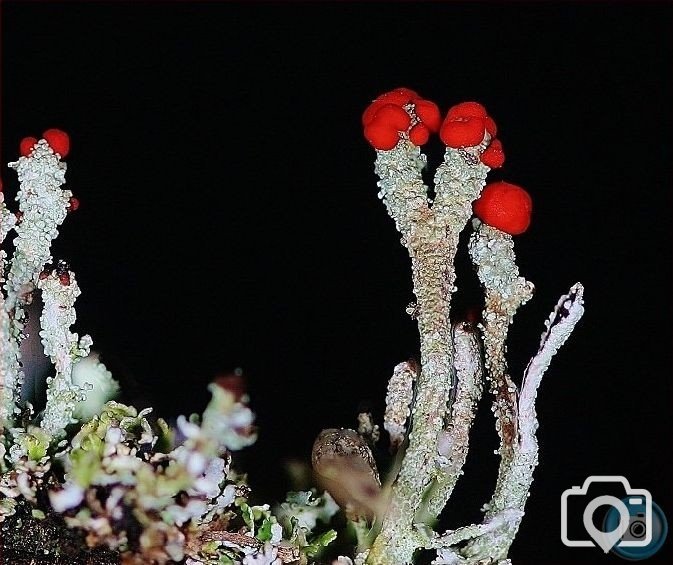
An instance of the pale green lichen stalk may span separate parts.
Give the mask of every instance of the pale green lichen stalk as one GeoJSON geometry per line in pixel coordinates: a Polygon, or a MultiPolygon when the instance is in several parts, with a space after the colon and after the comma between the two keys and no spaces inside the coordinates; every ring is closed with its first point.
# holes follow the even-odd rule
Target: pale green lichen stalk
{"type": "Polygon", "coordinates": [[[469,565],[509,564],[508,552],[521,520],[537,460],[534,407],[535,392],[550,359],[570,333],[583,313],[582,287],[577,283],[561,301],[564,315],[551,315],[540,350],[527,369],[521,396],[508,373],[505,356],[507,332],[517,308],[532,297],[533,286],[518,275],[511,235],[524,232],[530,220],[531,199],[520,187],[500,182],[485,187],[487,172],[504,164],[504,155],[495,124],[482,105],[471,101],[452,107],[443,121],[437,106],[408,89],[400,88],[378,97],[363,114],[364,136],[377,151],[375,168],[381,197],[411,258],[413,289],[417,301],[406,309],[417,320],[420,337],[420,368],[408,362],[397,365],[387,388],[384,428],[390,433],[391,448],[399,451],[380,497],[385,501],[370,533],[368,547],[361,544],[355,563],[365,561],[371,565],[400,565],[412,563],[418,549],[437,549],[435,565],[459,563],[469,565]],[[483,377],[489,384],[500,442],[501,465],[493,498],[485,507],[484,521],[440,534],[431,528],[448,502],[465,463],[469,444],[469,433],[482,392],[483,377]],[[456,289],[454,262],[461,232],[468,226],[474,210],[482,221],[476,220],[469,248],[486,296],[482,322],[476,326],[461,320],[450,322],[451,296],[456,289]],[[428,161],[419,148],[436,131],[447,147],[444,157],[434,176],[434,194],[424,185],[421,174],[428,161]]]}
{"type": "Polygon", "coordinates": [[[460,233],[472,214],[471,204],[483,186],[488,169],[482,163],[467,163],[456,150],[447,148],[444,162],[435,175],[436,207],[429,205],[427,187],[422,183],[421,173],[425,160],[420,155],[420,150],[408,141],[402,140],[394,150],[378,152],[376,165],[381,196],[402,235],[402,242],[411,257],[417,317],[421,342],[421,369],[416,386],[416,399],[413,411],[413,424],[409,436],[409,444],[396,482],[393,487],[388,511],[383,521],[382,528],[370,554],[370,561],[375,562],[382,553],[401,563],[409,562],[420,541],[413,527],[415,516],[421,506],[421,495],[432,481],[436,466],[438,436],[443,429],[448,406],[448,396],[453,380],[453,352],[449,314],[455,276],[453,265],[460,233]]]}

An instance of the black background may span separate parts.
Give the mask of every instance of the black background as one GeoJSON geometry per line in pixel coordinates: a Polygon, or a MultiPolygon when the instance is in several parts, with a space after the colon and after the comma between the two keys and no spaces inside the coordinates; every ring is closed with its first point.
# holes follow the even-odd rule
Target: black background
{"type": "MultiPolygon", "coordinates": [[[[586,315],[546,376],[539,399],[541,458],[523,526],[511,553],[516,563],[620,563],[594,549],[566,549],[559,540],[559,497],[564,490],[595,474],[625,475],[634,487],[646,488],[672,519],[671,495],[671,70],[672,4],[303,3],[2,3],[2,163],[16,159],[19,139],[57,126],[71,133],[68,186],[83,203],[63,227],[53,253],[69,261],[84,292],[78,302],[78,331],[92,333],[96,346],[122,379],[138,381],[142,395],[164,416],[201,410],[208,398],[205,385],[216,373],[243,367],[260,428],[260,440],[239,458],[259,496],[276,500],[288,486],[282,463],[289,457],[307,461],[313,439],[322,427],[353,426],[359,409],[368,407],[381,419],[386,382],[394,364],[418,352],[416,328],[403,309],[413,300],[408,260],[377,193],[373,151],[361,137],[360,114],[371,99],[396,86],[410,86],[443,108],[464,100],[481,100],[498,123],[507,158],[504,169],[489,175],[526,186],[534,200],[533,224],[515,243],[522,273],[537,285],[536,297],[517,314],[508,349],[515,380],[536,348],[542,324],[560,294],[578,279],[586,286],[586,315]]],[[[486,403],[473,436],[474,448],[445,524],[450,528],[479,517],[479,506],[488,499],[496,471],[496,441],[486,403]]],[[[474,276],[461,256],[458,307],[473,305],[474,276]]],[[[12,196],[18,187],[14,173],[3,166],[4,190],[12,196]]],[[[442,157],[439,143],[428,146],[432,165],[442,157]]],[[[651,561],[663,562],[672,545],[651,561]]]]}

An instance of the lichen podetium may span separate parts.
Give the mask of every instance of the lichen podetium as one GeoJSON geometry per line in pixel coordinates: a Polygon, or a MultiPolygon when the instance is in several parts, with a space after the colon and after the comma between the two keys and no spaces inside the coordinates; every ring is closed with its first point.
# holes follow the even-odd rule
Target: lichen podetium
{"type": "Polygon", "coordinates": [[[387,483],[392,486],[381,493],[386,503],[371,533],[372,543],[355,560],[373,565],[398,565],[411,563],[418,549],[437,549],[436,563],[508,563],[507,553],[519,526],[537,458],[533,402],[543,367],[566,338],[583,313],[582,288],[578,283],[561,301],[565,314],[548,323],[538,355],[532,360],[526,373],[521,395],[508,375],[504,353],[508,329],[517,308],[532,296],[533,286],[518,275],[511,236],[525,232],[531,220],[532,202],[525,189],[502,181],[485,186],[489,170],[503,166],[505,157],[494,120],[479,102],[465,102],[452,106],[442,121],[438,106],[407,88],[397,88],[378,97],[367,107],[362,118],[365,137],[376,151],[375,171],[379,179],[380,196],[398,231],[411,259],[413,290],[417,300],[410,310],[417,321],[420,338],[420,369],[416,371],[404,364],[397,366],[388,390],[385,428],[391,432],[391,446],[401,450],[387,483]],[[464,464],[468,447],[469,431],[481,393],[482,370],[489,383],[497,429],[501,439],[499,480],[482,524],[471,525],[440,535],[430,528],[449,499],[464,464]],[[468,324],[450,324],[451,296],[456,289],[454,262],[461,234],[475,212],[477,217],[469,249],[487,297],[481,323],[475,328],[468,324]],[[437,132],[446,146],[443,161],[435,171],[433,198],[421,176],[427,160],[420,148],[437,132]],[[484,368],[477,332],[483,342],[484,368]],[[538,372],[531,378],[531,367],[538,372]]]}

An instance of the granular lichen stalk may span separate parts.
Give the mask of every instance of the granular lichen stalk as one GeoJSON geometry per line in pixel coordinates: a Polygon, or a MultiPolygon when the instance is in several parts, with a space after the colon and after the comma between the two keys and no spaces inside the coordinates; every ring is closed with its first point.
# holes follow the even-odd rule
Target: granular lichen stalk
{"type": "Polygon", "coordinates": [[[523,188],[504,182],[490,184],[483,192],[489,170],[504,165],[504,152],[496,124],[483,105],[470,101],[452,106],[442,122],[431,105],[411,89],[399,88],[379,96],[363,113],[364,136],[377,151],[375,168],[381,197],[411,258],[413,290],[417,300],[410,312],[418,324],[420,339],[420,370],[416,374],[403,364],[397,366],[388,387],[384,425],[390,434],[392,447],[408,444],[395,471],[386,511],[366,559],[370,565],[398,565],[411,563],[418,548],[439,548],[436,563],[508,563],[507,552],[523,514],[523,506],[536,462],[536,451],[519,451],[519,418],[528,423],[533,405],[525,405],[526,414],[519,413],[517,390],[509,376],[505,357],[507,330],[517,309],[532,297],[533,285],[518,275],[511,236],[525,232],[530,222],[531,200],[523,188]],[[476,331],[451,333],[451,294],[456,290],[454,262],[460,235],[472,215],[473,210],[483,222],[475,221],[469,249],[486,293],[482,324],[484,363],[501,443],[501,466],[497,488],[482,525],[471,525],[441,537],[419,522],[433,522],[448,501],[465,462],[469,431],[481,393],[481,354],[476,331]],[[428,161],[414,141],[413,129],[420,121],[428,126],[420,138],[423,144],[436,132],[447,147],[443,161],[434,175],[434,198],[420,175],[428,161]]]}

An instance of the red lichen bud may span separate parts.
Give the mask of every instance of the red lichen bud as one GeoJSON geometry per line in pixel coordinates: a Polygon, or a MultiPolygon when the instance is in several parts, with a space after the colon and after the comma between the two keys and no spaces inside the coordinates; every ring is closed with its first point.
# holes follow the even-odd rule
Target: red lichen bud
{"type": "Polygon", "coordinates": [[[442,126],[440,133],[440,137],[446,146],[454,148],[469,147],[475,146],[483,141],[485,129],[483,119],[476,117],[459,118],[451,120],[446,120],[442,126]]]}
{"type": "Polygon", "coordinates": [[[423,145],[428,142],[430,134],[430,130],[422,123],[418,123],[413,126],[409,132],[409,139],[414,145],[418,146],[423,145]]]}
{"type": "Polygon", "coordinates": [[[436,132],[439,130],[441,123],[441,115],[438,107],[434,102],[427,100],[419,99],[414,102],[415,108],[415,113],[425,126],[432,132],[436,132]]]}
{"type": "Polygon", "coordinates": [[[482,104],[472,101],[468,101],[456,105],[449,109],[447,116],[442,127],[442,131],[446,127],[448,131],[446,135],[449,141],[445,141],[446,145],[456,148],[461,147],[478,145],[483,139],[483,129],[493,138],[497,133],[497,126],[495,122],[487,113],[486,109],[482,104]],[[462,122],[470,124],[471,129],[469,134],[466,133],[467,126],[462,127],[460,126],[453,127],[448,124],[462,122]],[[482,129],[481,135],[478,141],[474,141],[478,136],[476,132],[478,123],[482,129]],[[463,139],[464,134],[468,139],[463,139]]]}
{"type": "Polygon", "coordinates": [[[70,146],[70,140],[67,133],[61,130],[54,128],[46,130],[43,134],[43,138],[47,141],[51,148],[63,158],[67,156],[70,146]]]}
{"type": "Polygon", "coordinates": [[[67,272],[62,272],[58,274],[59,281],[62,286],[69,286],[71,282],[69,273],[67,272]]]}
{"type": "Polygon", "coordinates": [[[481,162],[492,169],[501,167],[504,163],[505,157],[502,146],[502,143],[497,138],[491,141],[489,146],[482,154],[480,158],[481,162]]]}
{"type": "Polygon", "coordinates": [[[75,197],[71,197],[69,200],[69,204],[68,207],[70,212],[74,212],[75,211],[79,208],[80,204],[80,203],[79,199],[75,197]]]}
{"type": "Polygon", "coordinates": [[[400,87],[380,95],[376,100],[401,106],[414,100],[419,95],[414,91],[404,87],[400,87]]]}
{"type": "Polygon", "coordinates": [[[532,200],[529,194],[522,188],[516,185],[502,181],[498,181],[487,185],[482,192],[480,198],[473,202],[473,211],[480,220],[489,225],[511,235],[517,235],[525,232],[530,223],[532,208],[532,200]]]}
{"type": "Polygon", "coordinates": [[[477,102],[470,101],[457,104],[450,108],[447,115],[447,120],[452,120],[458,118],[487,118],[487,113],[485,107],[477,102]]]}
{"type": "Polygon", "coordinates": [[[246,394],[246,383],[243,374],[239,369],[231,373],[221,374],[216,376],[213,382],[220,387],[229,392],[233,395],[236,401],[240,401],[242,397],[246,394]]]}
{"type": "Polygon", "coordinates": [[[25,157],[29,157],[32,151],[34,146],[37,142],[37,139],[34,137],[24,137],[20,142],[20,146],[19,148],[21,156],[25,157]]]}
{"type": "Polygon", "coordinates": [[[364,135],[367,140],[375,149],[382,150],[389,150],[394,148],[399,140],[398,131],[390,126],[381,123],[375,120],[364,128],[364,135]]]}
{"type": "Polygon", "coordinates": [[[362,125],[365,126],[372,122],[377,112],[380,108],[387,103],[380,101],[374,101],[367,107],[363,113],[362,118],[362,125]]]}
{"type": "Polygon", "coordinates": [[[393,104],[385,104],[376,111],[374,118],[370,123],[377,123],[391,127],[397,131],[406,131],[409,126],[411,118],[407,112],[402,108],[393,104]]]}

